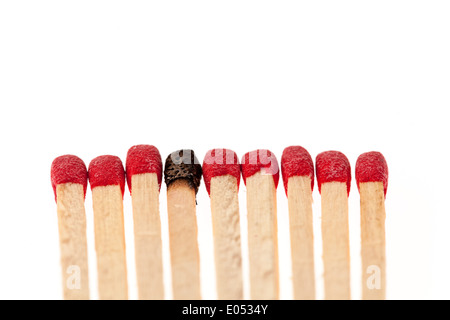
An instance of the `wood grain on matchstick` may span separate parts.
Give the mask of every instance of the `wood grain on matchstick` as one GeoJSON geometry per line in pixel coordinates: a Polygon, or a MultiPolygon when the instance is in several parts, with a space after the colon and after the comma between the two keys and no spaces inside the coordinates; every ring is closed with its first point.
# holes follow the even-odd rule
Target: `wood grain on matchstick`
{"type": "Polygon", "coordinates": [[[171,255],[173,299],[186,299],[193,300],[201,298],[200,285],[200,269],[199,252],[197,238],[196,204],[195,199],[195,191],[186,180],[180,179],[173,182],[167,190],[167,199],[169,226],[170,249],[171,255]]]}
{"type": "Polygon", "coordinates": [[[293,276],[294,298],[300,300],[315,300],[315,283],[314,260],[314,245],[313,234],[311,178],[303,176],[294,176],[289,178],[288,189],[289,222],[290,228],[291,248],[293,276]]]}
{"type": "Polygon", "coordinates": [[[323,183],[321,192],[322,220],[323,256],[324,268],[325,296],[326,300],[346,300],[350,299],[350,260],[349,237],[348,207],[347,188],[346,183],[336,182],[323,183]]]}
{"type": "Polygon", "coordinates": [[[243,299],[242,265],[241,252],[240,229],[238,195],[236,183],[236,179],[229,175],[211,178],[211,206],[213,227],[215,258],[218,299],[235,300],[243,299]]]}
{"type": "Polygon", "coordinates": [[[65,183],[57,185],[56,189],[57,197],[57,209],[60,243],[61,261],[63,280],[63,289],[64,299],[69,300],[86,300],[90,298],[89,289],[88,266],[87,250],[86,227],[86,219],[84,201],[84,193],[82,184],[65,183]]]}
{"type": "Polygon", "coordinates": [[[362,296],[364,300],[384,300],[386,295],[386,265],[385,242],[385,219],[386,215],[385,210],[383,186],[383,182],[367,182],[359,184],[360,191],[361,229],[361,244],[362,266],[362,296]]]}
{"type": "Polygon", "coordinates": [[[164,299],[162,255],[161,225],[159,213],[159,186],[156,174],[152,173],[147,173],[143,174],[137,174],[132,176],[133,193],[132,198],[135,246],[135,256],[138,285],[139,299],[155,299],[159,300],[164,299]]]}

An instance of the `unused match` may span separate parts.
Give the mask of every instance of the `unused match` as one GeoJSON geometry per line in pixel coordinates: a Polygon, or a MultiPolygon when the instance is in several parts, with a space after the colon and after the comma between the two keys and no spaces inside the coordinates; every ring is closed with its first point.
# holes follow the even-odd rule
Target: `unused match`
{"type": "Polygon", "coordinates": [[[301,300],[315,300],[315,294],[314,250],[313,235],[312,194],[314,183],[314,165],[311,157],[307,150],[300,146],[292,146],[284,149],[281,160],[281,170],[286,194],[288,198],[289,218],[291,249],[292,263],[294,299],[301,300]]]}
{"type": "Polygon", "coordinates": [[[360,155],[357,160],[355,168],[355,176],[360,194],[361,232],[362,281],[362,296],[363,300],[384,300],[386,296],[386,264],[385,241],[385,220],[386,216],[385,207],[385,200],[388,183],[388,169],[386,161],[383,155],[379,152],[368,152],[360,155]]]}
{"type": "Polygon", "coordinates": [[[126,257],[123,208],[123,198],[125,182],[125,174],[121,160],[117,156],[105,155],[94,158],[90,163],[88,172],[92,193],[94,220],[95,243],[97,258],[98,284],[99,296],[100,300],[124,300],[128,299],[128,291],[126,257]]]}
{"type": "Polygon", "coordinates": [[[218,299],[233,300],[243,299],[242,261],[241,254],[240,226],[238,193],[241,173],[239,161],[234,151],[226,149],[214,149],[207,152],[203,162],[203,175],[207,191],[210,196],[213,230],[216,279],[218,299]]]}
{"type": "Polygon", "coordinates": [[[338,151],[328,151],[317,154],[316,161],[316,172],[319,191],[321,195],[323,255],[324,268],[325,300],[349,300],[351,297],[350,282],[350,259],[349,236],[348,207],[348,197],[350,189],[351,176],[350,165],[346,156],[342,153],[338,151]]]}
{"type": "Polygon", "coordinates": [[[51,166],[51,182],[54,192],[57,208],[58,223],[63,286],[63,296],[65,300],[88,300],[90,296],[89,291],[88,264],[87,249],[85,205],[84,204],[87,185],[88,175],[86,167],[83,161],[75,155],[64,155],[54,159],[51,166]]]}
{"type": "Polygon", "coordinates": [[[161,227],[159,208],[159,197],[162,175],[162,163],[160,153],[156,147],[149,145],[137,145],[132,147],[128,150],[126,162],[126,174],[128,186],[132,197],[132,204],[134,227],[135,255],[138,290],[138,295],[140,300],[159,300],[164,299],[162,252],[161,227]]]}
{"type": "Polygon", "coordinates": [[[278,163],[274,154],[268,150],[259,149],[245,154],[242,159],[241,164],[242,174],[247,191],[247,206],[250,282],[250,291],[251,299],[262,300],[268,300],[279,299],[279,278],[278,255],[277,222],[277,213],[276,190],[279,178],[279,172],[278,163]]]}

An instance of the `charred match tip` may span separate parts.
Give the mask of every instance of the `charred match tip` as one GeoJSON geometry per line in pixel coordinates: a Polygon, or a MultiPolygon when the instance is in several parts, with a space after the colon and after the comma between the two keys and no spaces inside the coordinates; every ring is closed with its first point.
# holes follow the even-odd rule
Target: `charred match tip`
{"type": "Polygon", "coordinates": [[[178,150],[170,154],[167,158],[165,162],[164,175],[164,179],[168,189],[174,181],[180,179],[184,179],[188,181],[190,187],[194,189],[197,194],[201,180],[202,174],[202,169],[201,165],[195,155],[193,150],[185,149],[183,150],[178,150]]]}
{"type": "Polygon", "coordinates": [[[350,164],[346,156],[342,153],[338,151],[327,151],[321,153],[317,155],[316,160],[316,174],[319,188],[319,192],[321,192],[321,184],[328,182],[343,182],[347,184],[347,194],[349,195],[350,190],[351,178],[351,173],[350,164]]]}
{"type": "Polygon", "coordinates": [[[121,189],[123,197],[124,192],[125,182],[125,174],[122,162],[119,157],[110,155],[103,155],[95,158],[90,162],[88,171],[89,181],[91,189],[100,186],[119,185],[121,189]]]}
{"type": "Polygon", "coordinates": [[[291,146],[284,149],[281,159],[281,168],[284,186],[286,194],[287,196],[288,185],[288,181],[290,177],[295,176],[306,176],[311,178],[311,191],[313,190],[314,184],[314,165],[311,156],[307,150],[300,146],[291,146]]]}
{"type": "Polygon", "coordinates": [[[57,201],[56,187],[58,184],[69,183],[74,183],[83,185],[84,197],[86,194],[88,175],[85,163],[78,157],[74,155],[64,155],[58,157],[54,159],[51,165],[51,181],[52,187],[54,191],[55,197],[55,201],[57,201]]]}
{"type": "Polygon", "coordinates": [[[238,158],[235,152],[231,150],[227,149],[212,149],[214,150],[209,150],[205,156],[202,167],[205,184],[208,194],[210,194],[210,183],[212,178],[218,176],[229,175],[234,176],[237,180],[237,186],[239,190],[240,176],[240,166],[238,158]]]}
{"type": "Polygon", "coordinates": [[[162,175],[162,162],[160,154],[157,148],[151,145],[135,145],[128,150],[126,161],[126,174],[128,187],[131,194],[132,188],[131,177],[136,174],[155,173],[157,176],[159,187],[161,187],[162,175]]]}
{"type": "Polygon", "coordinates": [[[371,152],[363,153],[358,157],[355,168],[355,177],[357,182],[358,190],[360,182],[383,182],[384,190],[384,195],[386,196],[387,189],[388,185],[388,168],[387,163],[384,157],[380,152],[373,151],[371,152]]]}
{"type": "Polygon", "coordinates": [[[243,157],[241,163],[241,167],[243,179],[246,185],[246,178],[250,177],[259,172],[265,175],[272,175],[275,183],[275,188],[277,188],[279,179],[279,171],[278,162],[275,156],[271,151],[264,149],[259,149],[246,153],[243,157]]]}

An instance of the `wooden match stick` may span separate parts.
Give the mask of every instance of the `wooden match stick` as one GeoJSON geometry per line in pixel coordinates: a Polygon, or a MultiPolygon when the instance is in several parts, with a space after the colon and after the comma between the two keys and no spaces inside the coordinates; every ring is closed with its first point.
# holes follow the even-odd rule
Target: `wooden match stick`
{"type": "Polygon", "coordinates": [[[63,296],[65,300],[89,300],[89,289],[87,248],[86,229],[86,219],[84,202],[85,198],[88,177],[86,167],[83,161],[79,158],[73,155],[65,155],[56,158],[52,163],[51,168],[51,181],[55,196],[57,208],[62,273],[63,287],[63,296]]]}
{"type": "Polygon", "coordinates": [[[144,300],[154,299],[159,300],[164,299],[162,252],[161,225],[159,211],[159,197],[162,175],[162,163],[160,153],[156,147],[148,145],[138,145],[130,148],[127,154],[126,165],[126,171],[127,181],[132,198],[134,228],[135,256],[139,299],[144,300]]]}
{"type": "Polygon", "coordinates": [[[384,300],[386,292],[386,268],[385,245],[385,199],[388,183],[388,168],[385,159],[381,153],[377,152],[368,152],[360,155],[357,160],[355,170],[355,175],[360,195],[361,229],[362,282],[362,296],[363,300],[384,300]]]}
{"type": "Polygon", "coordinates": [[[214,149],[207,152],[203,164],[203,174],[206,188],[211,200],[211,206],[213,230],[216,277],[218,299],[225,300],[236,300],[243,299],[242,261],[241,255],[240,227],[238,193],[240,180],[240,167],[238,158],[234,151],[223,149],[214,149]]]}
{"type": "Polygon", "coordinates": [[[125,180],[125,174],[121,160],[115,156],[105,155],[93,159],[89,166],[89,181],[91,185],[94,217],[95,242],[97,257],[98,282],[99,298],[102,300],[123,300],[128,299],[128,292],[126,258],[124,227],[123,204],[123,199],[125,180]]]}
{"type": "Polygon", "coordinates": [[[275,156],[268,150],[255,150],[244,155],[241,166],[242,174],[247,191],[248,240],[249,246],[249,258],[251,299],[264,300],[271,300],[279,298],[279,272],[278,261],[277,216],[276,190],[279,178],[279,174],[278,163],[275,156]]]}
{"type": "Polygon", "coordinates": [[[317,155],[316,160],[316,172],[319,190],[321,194],[323,254],[324,267],[325,299],[330,300],[349,300],[351,297],[350,284],[350,260],[349,237],[348,208],[348,196],[350,189],[351,175],[349,162],[346,156],[340,152],[336,151],[327,151],[317,155]]]}
{"type": "Polygon", "coordinates": [[[179,300],[196,300],[201,299],[200,280],[200,269],[199,252],[197,236],[196,203],[196,196],[201,179],[202,173],[202,168],[194,154],[193,150],[178,150],[168,156],[165,163],[164,176],[167,187],[167,204],[169,224],[169,233],[171,260],[172,278],[173,298],[179,300]]]}
{"type": "Polygon", "coordinates": [[[303,300],[311,300],[315,299],[314,246],[313,239],[312,192],[314,184],[314,166],[310,155],[307,150],[299,146],[292,146],[284,149],[281,161],[281,168],[285,190],[288,198],[290,233],[294,295],[294,299],[303,300]]]}

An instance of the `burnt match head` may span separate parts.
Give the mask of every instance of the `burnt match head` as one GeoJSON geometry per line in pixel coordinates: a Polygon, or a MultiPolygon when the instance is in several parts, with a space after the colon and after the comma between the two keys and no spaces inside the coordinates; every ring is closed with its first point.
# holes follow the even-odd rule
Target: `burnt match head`
{"type": "Polygon", "coordinates": [[[126,171],[127,183],[131,194],[132,188],[131,177],[136,174],[155,173],[157,176],[159,187],[161,187],[162,173],[162,162],[160,154],[157,148],[151,145],[135,145],[128,150],[126,162],[126,171]]]}
{"type": "Polygon", "coordinates": [[[56,186],[59,184],[68,183],[72,183],[79,184],[83,185],[84,195],[86,194],[88,175],[85,163],[78,157],[74,155],[64,155],[58,157],[54,159],[51,165],[51,181],[52,187],[54,191],[55,197],[55,201],[57,201],[56,186]]]}
{"type": "Polygon", "coordinates": [[[271,151],[264,149],[260,149],[250,152],[246,153],[243,157],[241,163],[241,167],[243,179],[246,185],[246,178],[250,177],[259,172],[265,175],[272,175],[275,183],[275,187],[276,189],[278,184],[279,178],[279,169],[278,162],[275,156],[271,151]]]}
{"type": "Polygon", "coordinates": [[[201,180],[202,174],[202,168],[198,160],[195,155],[193,150],[187,149],[183,150],[178,150],[170,154],[167,158],[165,162],[164,175],[164,179],[168,189],[174,181],[180,179],[184,179],[188,181],[190,187],[194,189],[197,194],[201,180]]]}
{"type": "Polygon", "coordinates": [[[351,173],[350,164],[346,156],[342,153],[338,151],[327,151],[321,153],[317,155],[316,160],[316,174],[319,188],[319,192],[321,192],[321,187],[322,183],[331,182],[342,182],[347,184],[347,195],[350,191],[351,177],[351,173]]]}
{"type": "Polygon", "coordinates": [[[125,174],[124,170],[123,165],[119,157],[110,155],[103,155],[95,158],[90,162],[88,172],[91,189],[100,186],[119,185],[121,189],[123,197],[124,192],[125,182],[125,174]]]}
{"type": "Polygon", "coordinates": [[[314,165],[311,156],[307,150],[300,146],[291,146],[284,149],[281,159],[281,168],[285,191],[287,196],[288,185],[288,181],[290,177],[295,176],[306,176],[311,178],[311,190],[313,190],[314,184],[314,165]]]}
{"type": "Polygon", "coordinates": [[[227,149],[212,149],[214,150],[209,150],[205,156],[202,167],[205,184],[208,194],[210,194],[210,183],[212,178],[218,176],[229,175],[234,176],[237,180],[237,186],[239,190],[240,178],[240,166],[238,158],[235,152],[231,150],[227,149]]]}
{"type": "Polygon", "coordinates": [[[388,167],[386,161],[384,157],[380,152],[373,151],[371,152],[363,153],[358,157],[355,168],[355,177],[357,182],[358,190],[360,182],[383,182],[384,190],[385,197],[388,185],[388,167]]]}

